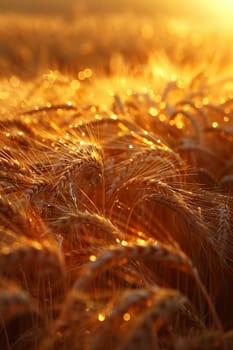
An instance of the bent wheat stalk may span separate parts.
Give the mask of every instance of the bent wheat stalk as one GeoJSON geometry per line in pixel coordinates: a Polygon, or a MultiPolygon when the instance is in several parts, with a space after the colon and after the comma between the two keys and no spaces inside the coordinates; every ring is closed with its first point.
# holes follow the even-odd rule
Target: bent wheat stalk
{"type": "Polygon", "coordinates": [[[91,263],[85,271],[85,276],[81,277],[77,282],[74,287],[75,290],[84,289],[91,283],[95,277],[102,273],[107,269],[109,269],[120,264],[125,264],[129,261],[133,259],[140,259],[150,258],[154,260],[166,263],[180,270],[185,271],[188,273],[191,273],[193,268],[191,260],[181,251],[179,251],[170,246],[163,244],[157,243],[151,244],[147,243],[143,244],[133,244],[122,241],[122,245],[107,250],[97,257],[95,261],[91,263]]]}
{"type": "Polygon", "coordinates": [[[133,342],[134,340],[143,328],[150,328],[155,319],[161,317],[160,322],[157,322],[157,328],[154,335],[166,320],[168,320],[170,315],[180,307],[182,303],[186,303],[187,299],[183,297],[176,291],[168,290],[153,286],[146,289],[141,289],[129,291],[123,294],[120,299],[115,302],[113,300],[113,309],[110,314],[106,316],[105,321],[101,324],[99,329],[91,344],[91,349],[96,350],[106,347],[106,334],[108,334],[108,340],[115,344],[116,348],[119,349],[123,348],[133,342]],[[126,324],[119,328],[119,324],[122,324],[122,322],[126,324]]]}
{"type": "MultiPolygon", "coordinates": [[[[161,289],[158,293],[154,300],[152,298],[150,307],[140,314],[129,328],[124,336],[124,340],[123,340],[118,348],[120,350],[128,349],[128,348],[132,349],[136,346],[140,333],[148,333],[145,331],[150,330],[157,335],[162,326],[168,322],[171,316],[178,312],[183,305],[187,302],[186,298],[176,291],[172,290],[165,290],[161,289]]],[[[148,341],[146,337],[144,341],[148,341]]],[[[151,344],[151,348],[154,346],[151,344]]]]}
{"type": "Polygon", "coordinates": [[[64,270],[63,265],[62,258],[58,250],[54,245],[51,245],[48,241],[40,242],[27,239],[21,239],[21,242],[16,242],[10,247],[5,246],[0,249],[0,269],[1,273],[11,276],[16,276],[20,273],[23,273],[32,277],[38,274],[53,276],[55,279],[64,275],[64,270]]]}
{"type": "MultiPolygon", "coordinates": [[[[218,330],[223,333],[222,325],[217,314],[214,306],[207,291],[200,278],[197,270],[193,265],[190,259],[179,249],[166,245],[158,243],[152,244],[147,243],[143,244],[128,244],[127,242],[123,242],[124,246],[115,247],[104,252],[96,258],[96,260],[89,264],[84,271],[84,275],[76,282],[73,288],[73,293],[80,291],[85,290],[96,277],[105,271],[120,264],[125,264],[131,260],[137,259],[142,260],[146,258],[152,259],[155,261],[162,262],[187,273],[193,276],[202,294],[208,305],[213,317],[213,319],[218,330]]],[[[72,310],[72,292],[67,301],[66,312],[71,313],[67,310],[72,310]]]]}

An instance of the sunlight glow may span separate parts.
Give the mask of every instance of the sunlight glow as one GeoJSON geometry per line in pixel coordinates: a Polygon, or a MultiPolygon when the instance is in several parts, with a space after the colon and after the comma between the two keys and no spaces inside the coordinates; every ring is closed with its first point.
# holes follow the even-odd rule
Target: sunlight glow
{"type": "Polygon", "coordinates": [[[224,6],[225,11],[232,11],[233,9],[233,1],[231,0],[211,0],[210,2],[212,6],[218,9],[218,10],[223,8],[224,6]]]}
{"type": "Polygon", "coordinates": [[[101,323],[102,322],[105,320],[105,314],[101,313],[98,315],[98,319],[101,323]]]}
{"type": "Polygon", "coordinates": [[[90,255],[89,260],[92,262],[96,261],[96,256],[94,255],[90,255]]]}
{"type": "Polygon", "coordinates": [[[129,313],[125,313],[123,316],[124,321],[126,321],[126,322],[130,320],[131,319],[131,315],[129,313]]]}
{"type": "Polygon", "coordinates": [[[217,122],[213,122],[212,125],[213,128],[217,128],[218,127],[218,123],[217,122]]]}
{"type": "Polygon", "coordinates": [[[213,19],[216,24],[216,25],[220,25],[223,27],[232,28],[233,30],[233,1],[231,0],[208,0],[206,1],[200,1],[200,3],[203,9],[207,11],[212,15],[213,19]]]}

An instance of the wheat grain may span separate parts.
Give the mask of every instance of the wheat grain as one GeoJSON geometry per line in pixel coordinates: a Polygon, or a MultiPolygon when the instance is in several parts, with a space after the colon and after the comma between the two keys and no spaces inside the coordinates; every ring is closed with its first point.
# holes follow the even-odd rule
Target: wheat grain
{"type": "Polygon", "coordinates": [[[231,216],[230,209],[228,205],[224,203],[221,203],[219,207],[219,220],[216,233],[216,238],[218,247],[218,251],[220,256],[220,261],[225,265],[227,259],[229,265],[232,260],[231,259],[231,216]]]}

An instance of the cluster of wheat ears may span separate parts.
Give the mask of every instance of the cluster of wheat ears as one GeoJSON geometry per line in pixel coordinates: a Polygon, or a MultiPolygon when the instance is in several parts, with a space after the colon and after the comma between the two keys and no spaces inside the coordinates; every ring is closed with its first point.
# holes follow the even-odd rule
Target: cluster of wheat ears
{"type": "MultiPolygon", "coordinates": [[[[218,62],[218,74],[206,74],[207,54],[200,58],[201,44],[195,36],[192,42],[180,41],[177,33],[169,37],[167,28],[162,30],[159,36],[152,24],[136,22],[133,32],[138,36],[135,48],[131,40],[132,26],[125,32],[132,62],[141,61],[141,72],[124,62],[124,53],[114,52],[122,49],[116,38],[123,34],[119,29],[123,22],[121,17],[111,35],[115,37],[115,46],[108,41],[107,56],[102,47],[87,56],[91,67],[81,70],[78,75],[63,75],[57,71],[50,71],[30,81],[14,76],[2,79],[0,85],[1,112],[0,127],[0,349],[79,350],[150,350],[233,349],[233,306],[232,299],[233,277],[233,81],[225,68],[226,78],[222,73],[222,64],[230,57],[222,55],[218,62]],[[104,74],[94,76],[94,61],[102,57],[111,62],[104,74]],[[138,55],[156,45],[157,49],[148,60],[149,55],[138,55]],[[162,37],[167,35],[167,42],[158,44],[162,37]]],[[[23,18],[20,40],[17,36],[19,26],[9,31],[14,39],[9,42],[1,37],[1,51],[6,45],[18,48],[14,55],[8,48],[2,56],[1,66],[7,65],[8,72],[16,71],[17,63],[28,65],[33,55],[32,41],[27,36],[28,52],[23,51],[22,37],[35,29],[23,18]]],[[[67,55],[78,61],[80,53],[75,52],[71,43],[67,55]]],[[[82,37],[83,21],[72,33],[73,37],[82,37]]],[[[64,36],[63,30],[50,23],[52,31],[64,36]]],[[[39,41],[49,50],[52,44],[43,38],[39,41]]],[[[93,46],[99,42],[91,37],[93,46]]],[[[69,64],[65,61],[63,71],[69,64]]],[[[110,23],[104,22],[110,30],[110,23]]]]}

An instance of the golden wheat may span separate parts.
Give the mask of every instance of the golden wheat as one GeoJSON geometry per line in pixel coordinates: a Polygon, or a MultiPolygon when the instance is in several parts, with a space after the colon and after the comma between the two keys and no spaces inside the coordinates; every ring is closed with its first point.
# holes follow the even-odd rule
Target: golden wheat
{"type": "Polygon", "coordinates": [[[72,28],[63,20],[37,18],[33,26],[29,17],[1,16],[0,27],[1,72],[0,91],[0,296],[0,342],[3,350],[43,349],[72,350],[217,349],[231,349],[233,345],[232,294],[233,283],[232,264],[233,193],[232,80],[232,49],[219,50],[217,60],[206,70],[213,47],[210,33],[192,33],[178,21],[143,19],[128,15],[95,16],[86,14],[84,18],[72,19],[72,28]],[[39,46],[44,49],[37,56],[39,46]]]}

